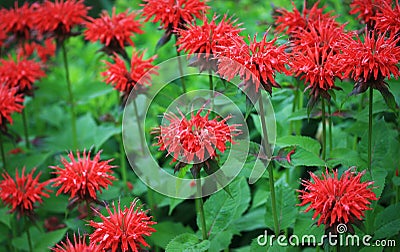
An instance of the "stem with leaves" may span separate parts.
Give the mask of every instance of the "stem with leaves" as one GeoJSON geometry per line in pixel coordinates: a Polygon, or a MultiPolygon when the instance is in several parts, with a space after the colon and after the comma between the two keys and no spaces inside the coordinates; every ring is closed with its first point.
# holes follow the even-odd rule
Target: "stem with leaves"
{"type": "Polygon", "coordinates": [[[329,138],[329,150],[331,151],[333,147],[333,143],[332,132],[333,124],[331,110],[331,103],[329,100],[328,105],[328,117],[329,115],[328,120],[329,124],[327,125],[329,126],[328,130],[329,138]]]}
{"type": "Polygon", "coordinates": [[[26,148],[29,149],[30,149],[29,133],[28,132],[27,119],[25,109],[23,109],[22,114],[22,118],[23,122],[24,132],[26,148]]]}
{"type": "MultiPolygon", "coordinates": [[[[272,205],[272,212],[274,223],[274,231],[276,235],[278,235],[280,230],[279,231],[279,226],[277,213],[276,202],[276,197],[274,184],[273,165],[269,163],[268,167],[267,167],[269,175],[269,181],[271,197],[272,205]]],[[[263,103],[262,97],[262,93],[258,101],[259,105],[261,123],[263,135],[263,140],[262,145],[265,151],[265,153],[270,162],[273,162],[271,161],[272,155],[272,151],[269,143],[267,129],[266,125],[266,121],[263,103]]]]}
{"type": "MultiPolygon", "coordinates": [[[[185,80],[183,74],[184,76],[183,70],[182,61],[181,63],[180,53],[178,49],[178,45],[176,45],[176,49],[178,64],[180,74],[181,78],[180,78],[183,91],[183,93],[184,95],[187,91],[185,83],[185,80]]],[[[175,38],[177,42],[178,38],[175,34],[175,38]]]]}
{"type": "Polygon", "coordinates": [[[213,80],[212,71],[213,70],[209,69],[209,74],[208,72],[209,80],[209,88],[211,92],[211,108],[213,111],[214,105],[214,89],[213,80]]]}
{"type": "Polygon", "coordinates": [[[207,232],[206,225],[205,217],[203,200],[202,195],[202,188],[201,184],[200,171],[198,171],[197,173],[196,171],[194,178],[196,179],[197,197],[195,200],[195,204],[198,212],[200,216],[201,225],[202,235],[203,240],[207,240],[208,238],[207,232]]]}
{"type": "Polygon", "coordinates": [[[2,158],[3,165],[3,169],[6,171],[7,171],[6,162],[6,157],[4,148],[3,137],[3,132],[0,131],[0,150],[2,158]]]}
{"type": "Polygon", "coordinates": [[[76,118],[75,105],[74,98],[72,90],[72,85],[70,80],[70,76],[68,63],[67,54],[65,43],[65,41],[64,40],[61,44],[63,55],[64,65],[66,78],[69,96],[69,100],[71,115],[71,119],[72,137],[74,150],[78,148],[77,132],[76,123],[76,118]]]}
{"type": "Polygon", "coordinates": [[[145,150],[145,144],[144,133],[141,122],[136,101],[136,99],[133,99],[133,103],[135,116],[137,121],[140,140],[141,147],[141,151],[144,156],[145,150]]]}
{"type": "Polygon", "coordinates": [[[324,160],[325,162],[326,156],[326,123],[325,106],[325,101],[323,97],[321,97],[322,116],[322,150],[322,160],[324,160]]]}
{"type": "Polygon", "coordinates": [[[368,130],[368,169],[371,175],[372,169],[372,126],[373,108],[373,88],[370,87],[369,90],[369,111],[368,130]]]}

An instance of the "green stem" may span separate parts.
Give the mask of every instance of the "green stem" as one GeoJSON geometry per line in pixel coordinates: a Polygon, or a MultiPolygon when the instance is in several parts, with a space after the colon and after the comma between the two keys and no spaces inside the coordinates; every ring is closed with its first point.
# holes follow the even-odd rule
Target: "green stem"
{"type": "Polygon", "coordinates": [[[145,150],[145,144],[144,133],[141,122],[136,101],[137,100],[133,99],[133,103],[135,116],[137,120],[138,127],[140,140],[141,147],[142,153],[144,156],[145,150]]]}
{"type": "Polygon", "coordinates": [[[214,89],[213,80],[212,71],[213,70],[209,69],[209,88],[211,92],[211,107],[212,111],[214,107],[214,89]]]}
{"type": "Polygon", "coordinates": [[[329,118],[328,116],[329,125],[328,123],[329,129],[328,127],[329,141],[329,150],[331,151],[333,147],[333,143],[332,132],[333,124],[331,110],[331,103],[329,100],[328,105],[328,114],[329,118]]]}
{"type": "Polygon", "coordinates": [[[22,117],[24,130],[25,140],[26,148],[29,149],[30,149],[30,145],[28,129],[27,122],[26,113],[24,108],[22,112],[22,117]]]}
{"type": "Polygon", "coordinates": [[[373,90],[370,86],[369,91],[369,112],[368,131],[368,169],[371,175],[372,171],[372,126],[373,108],[373,90]]]}
{"type": "MultiPolygon", "coordinates": [[[[180,53],[178,49],[178,47],[176,44],[176,49],[178,64],[180,74],[180,78],[183,91],[183,93],[184,95],[187,91],[185,83],[185,80],[183,74],[184,76],[183,70],[182,61],[181,63],[180,53]]],[[[175,36],[176,41],[178,40],[177,36],[175,36]]]]}
{"type": "Polygon", "coordinates": [[[127,185],[127,174],[126,157],[125,152],[123,144],[122,136],[122,132],[121,134],[118,138],[119,143],[120,155],[120,162],[121,176],[123,181],[124,187],[124,189],[127,185]]]}
{"type": "Polygon", "coordinates": [[[206,225],[203,202],[202,195],[201,181],[200,176],[200,172],[198,172],[196,178],[195,176],[196,181],[197,193],[198,197],[195,200],[196,208],[200,215],[201,224],[202,236],[203,240],[207,240],[208,238],[207,232],[206,225]]]}
{"type": "Polygon", "coordinates": [[[61,45],[62,47],[64,64],[66,79],[68,88],[69,98],[70,109],[71,117],[72,137],[74,149],[78,148],[77,132],[76,125],[76,116],[74,99],[72,89],[72,85],[71,83],[69,69],[68,64],[67,53],[66,49],[65,42],[62,42],[61,45]]]}
{"type": "MultiPolygon", "coordinates": [[[[274,231],[277,236],[279,233],[279,226],[277,213],[276,202],[276,195],[275,193],[274,182],[273,167],[270,163],[267,168],[268,169],[269,177],[269,183],[271,196],[272,206],[272,212],[274,223],[274,231]]],[[[262,145],[265,151],[265,153],[267,157],[270,161],[271,162],[272,157],[272,153],[268,138],[267,128],[266,125],[266,121],[263,103],[262,97],[261,93],[258,103],[259,103],[260,116],[262,127],[263,136],[263,140],[262,145]]]]}
{"type": "Polygon", "coordinates": [[[7,171],[6,164],[6,158],[3,142],[3,132],[0,132],[0,148],[2,159],[3,164],[3,168],[6,172],[7,171]]]}
{"type": "Polygon", "coordinates": [[[26,230],[28,243],[29,245],[29,251],[32,252],[33,252],[33,248],[32,241],[30,233],[29,226],[26,230]]]}
{"type": "Polygon", "coordinates": [[[321,97],[322,116],[322,150],[322,158],[325,162],[326,156],[326,123],[325,106],[325,101],[323,97],[321,97]]]}

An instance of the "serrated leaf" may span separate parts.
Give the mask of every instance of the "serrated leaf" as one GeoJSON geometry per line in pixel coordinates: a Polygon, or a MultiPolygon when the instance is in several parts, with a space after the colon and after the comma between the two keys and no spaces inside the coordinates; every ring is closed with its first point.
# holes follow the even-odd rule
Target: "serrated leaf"
{"type": "Polygon", "coordinates": [[[167,247],[168,243],[176,237],[180,235],[185,233],[188,234],[193,234],[193,230],[189,227],[188,226],[184,227],[181,223],[177,223],[169,221],[166,221],[155,224],[153,227],[158,231],[154,233],[149,237],[149,240],[153,242],[153,244],[164,249],[167,247]]]}
{"type": "Polygon", "coordinates": [[[192,234],[185,233],[178,236],[171,240],[167,246],[166,249],[167,252],[199,252],[206,251],[209,249],[210,245],[210,241],[207,240],[201,241],[196,235],[192,234]]]}
{"type": "Polygon", "coordinates": [[[65,229],[61,229],[54,231],[46,233],[45,233],[40,237],[38,237],[34,239],[36,242],[34,245],[34,251],[45,251],[56,244],[57,243],[64,237],[66,232],[67,232],[68,228],[63,228],[65,229]]]}
{"type": "Polygon", "coordinates": [[[5,224],[8,228],[11,228],[11,224],[10,223],[11,219],[13,216],[14,215],[9,213],[9,209],[5,207],[2,208],[0,208],[0,222],[5,224]]]}
{"type": "MultiPolygon", "coordinates": [[[[249,206],[250,198],[250,192],[249,187],[246,181],[242,176],[230,184],[230,186],[232,197],[230,197],[225,191],[220,191],[214,194],[205,202],[204,206],[204,210],[206,218],[206,223],[207,231],[210,240],[214,239],[217,234],[221,232],[230,228],[231,224],[235,221],[241,217],[241,216],[249,206]]],[[[197,218],[197,223],[200,228],[200,218],[197,218]]]]}
{"type": "Polygon", "coordinates": [[[263,219],[265,215],[266,211],[265,207],[261,207],[250,211],[240,218],[240,219],[236,220],[234,224],[236,229],[241,232],[244,231],[250,231],[258,229],[265,228],[265,223],[258,221],[263,219]]]}
{"type": "Polygon", "coordinates": [[[305,136],[283,136],[285,137],[278,138],[276,141],[276,145],[282,147],[280,148],[291,146],[297,146],[301,147],[306,150],[317,155],[319,155],[319,154],[321,147],[320,143],[316,140],[312,138],[305,136]]]}
{"type": "Polygon", "coordinates": [[[338,165],[343,165],[348,167],[353,166],[358,166],[365,167],[367,164],[361,158],[358,152],[354,150],[346,148],[337,148],[339,149],[334,149],[330,151],[329,156],[327,160],[328,167],[332,168],[338,165]]]}
{"type": "Polygon", "coordinates": [[[388,238],[398,234],[400,231],[400,203],[397,203],[386,208],[376,216],[375,223],[374,223],[376,230],[374,233],[374,239],[377,239],[388,238]]]}

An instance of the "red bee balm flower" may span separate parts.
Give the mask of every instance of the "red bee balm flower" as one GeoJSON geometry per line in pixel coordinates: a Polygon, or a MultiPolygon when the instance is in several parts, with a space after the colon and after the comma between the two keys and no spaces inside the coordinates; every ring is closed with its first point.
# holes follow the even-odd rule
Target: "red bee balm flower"
{"type": "Polygon", "coordinates": [[[13,123],[11,116],[12,113],[17,112],[19,113],[22,112],[23,106],[22,104],[24,99],[23,98],[22,94],[17,94],[16,95],[17,89],[8,87],[0,84],[0,127],[5,128],[5,125],[7,121],[11,124],[13,123]]]}
{"type": "Polygon", "coordinates": [[[78,236],[78,239],[74,233],[74,237],[73,244],[67,236],[66,241],[67,242],[61,242],[60,244],[56,244],[56,246],[50,249],[55,252],[87,252],[98,251],[97,245],[93,244],[95,243],[90,243],[88,246],[85,241],[86,239],[86,235],[82,236],[84,237],[78,236]]]}
{"type": "Polygon", "coordinates": [[[35,19],[34,15],[36,8],[37,10],[38,5],[36,4],[29,6],[29,4],[25,3],[20,7],[18,7],[18,1],[15,1],[15,8],[13,9],[0,11],[0,30],[2,30],[6,33],[11,33],[15,35],[19,38],[30,39],[31,35],[30,36],[31,31],[34,27],[34,19],[35,19]]]}
{"type": "Polygon", "coordinates": [[[166,30],[170,30],[174,33],[177,28],[183,28],[183,24],[190,23],[196,18],[201,18],[205,13],[209,7],[204,3],[207,1],[193,0],[144,0],[145,4],[142,4],[143,8],[143,14],[146,18],[145,20],[146,22],[154,16],[153,22],[155,23],[159,21],[161,22],[161,26],[166,30]]]}
{"type": "Polygon", "coordinates": [[[133,13],[128,13],[128,11],[118,14],[115,13],[115,8],[113,8],[111,17],[105,10],[101,15],[100,18],[94,19],[89,16],[89,22],[86,23],[87,29],[85,32],[85,38],[90,41],[94,42],[98,40],[108,48],[112,51],[119,51],[115,48],[124,49],[125,45],[128,44],[134,47],[134,44],[131,38],[135,33],[140,34],[144,32],[139,28],[142,26],[140,22],[135,20],[136,15],[133,13]]]}
{"type": "Polygon", "coordinates": [[[391,0],[353,0],[350,6],[351,9],[349,13],[353,15],[359,13],[357,17],[357,19],[361,19],[364,23],[369,24],[372,28],[373,26],[372,22],[375,16],[380,12],[380,8],[379,7],[386,2],[391,2],[391,0]]]}
{"type": "Polygon", "coordinates": [[[293,1],[292,3],[293,7],[293,11],[291,12],[283,8],[279,8],[275,11],[279,14],[274,17],[276,26],[275,30],[278,32],[282,32],[286,30],[285,34],[291,34],[300,30],[298,29],[306,29],[309,23],[312,23],[319,20],[319,21],[330,18],[330,14],[328,13],[323,14],[324,8],[318,8],[319,1],[313,5],[311,9],[304,8],[302,13],[297,9],[293,1]]]}
{"type": "Polygon", "coordinates": [[[372,32],[367,32],[363,42],[359,37],[356,41],[353,40],[349,41],[348,46],[343,48],[343,59],[341,63],[343,72],[345,77],[351,76],[356,82],[356,83],[353,93],[361,93],[367,90],[369,87],[377,89],[383,94],[384,94],[388,91],[384,79],[393,77],[396,78],[400,75],[398,66],[397,65],[400,60],[400,47],[396,46],[400,38],[392,34],[388,37],[384,34],[378,34],[376,35],[372,32]]]}
{"type": "Polygon", "coordinates": [[[17,169],[16,171],[15,180],[6,172],[1,175],[5,179],[0,182],[0,197],[4,204],[11,207],[11,212],[17,211],[19,216],[25,214],[29,215],[33,211],[35,202],[42,203],[42,197],[50,197],[47,193],[52,191],[44,187],[49,184],[49,180],[40,184],[39,180],[41,173],[39,173],[35,178],[33,175],[36,169],[35,168],[29,173],[25,174],[25,166],[21,173],[20,177],[17,169]]]}
{"type": "Polygon", "coordinates": [[[51,33],[55,36],[60,40],[72,35],[72,30],[75,26],[83,24],[87,18],[87,14],[89,7],[85,6],[83,0],[57,0],[53,2],[46,0],[40,7],[36,12],[35,23],[37,29],[42,33],[51,33]]]}
{"type": "Polygon", "coordinates": [[[104,221],[97,223],[91,220],[89,225],[96,229],[90,236],[91,243],[98,244],[99,249],[103,251],[113,251],[111,252],[120,251],[124,252],[127,251],[131,251],[136,252],[141,251],[141,246],[149,247],[149,246],[144,239],[144,236],[149,236],[156,231],[152,226],[157,223],[150,220],[152,217],[146,215],[148,211],[142,211],[140,207],[135,207],[138,201],[136,198],[128,208],[121,209],[120,202],[118,204],[118,210],[113,203],[113,213],[107,205],[107,209],[109,216],[106,217],[96,210],[97,215],[104,221]]]}
{"type": "Polygon", "coordinates": [[[373,19],[377,22],[376,23],[375,28],[380,31],[385,33],[388,29],[391,33],[397,34],[396,33],[400,32],[400,5],[398,1],[395,4],[394,8],[392,8],[391,3],[390,1],[385,1],[379,6],[380,8],[380,13],[379,11],[373,19]]]}
{"type": "Polygon", "coordinates": [[[42,70],[41,64],[33,60],[29,60],[24,58],[18,57],[16,63],[10,56],[8,60],[0,59],[0,82],[4,83],[10,87],[14,87],[18,88],[18,92],[26,94],[26,95],[31,94],[32,86],[34,82],[45,76],[45,72],[42,70]]]}
{"type": "Polygon", "coordinates": [[[233,45],[232,40],[239,38],[239,33],[242,29],[239,28],[240,24],[239,25],[235,25],[236,20],[233,21],[225,15],[222,19],[218,24],[216,22],[217,16],[214,15],[211,22],[208,21],[206,17],[203,17],[203,25],[188,24],[186,28],[178,30],[179,36],[177,43],[176,43],[179,47],[178,52],[183,50],[190,55],[196,53],[205,53],[207,58],[211,54],[215,54],[219,51],[221,46],[227,46],[233,45]]]}
{"type": "Polygon", "coordinates": [[[272,87],[280,87],[278,83],[275,80],[275,72],[287,73],[285,66],[287,62],[287,57],[284,45],[279,46],[275,46],[276,38],[270,41],[267,41],[267,34],[265,34],[260,42],[256,42],[256,36],[253,37],[253,41],[249,36],[250,44],[243,43],[239,40],[235,40],[235,45],[230,47],[226,47],[220,55],[224,56],[219,59],[219,68],[218,73],[229,80],[239,75],[245,83],[250,82],[255,83],[255,91],[258,92],[261,83],[265,90],[272,94],[272,87]]]}
{"type": "Polygon", "coordinates": [[[314,220],[319,214],[318,226],[322,223],[329,226],[332,226],[339,223],[350,224],[357,219],[361,221],[365,210],[371,209],[367,206],[370,205],[372,200],[377,200],[376,195],[369,186],[373,184],[373,182],[361,182],[361,178],[365,173],[365,171],[357,174],[349,170],[346,170],[339,180],[338,177],[337,171],[333,171],[333,178],[326,170],[326,175],[322,173],[322,178],[317,177],[315,174],[311,173],[310,174],[314,182],[302,180],[302,185],[306,188],[303,190],[299,190],[301,202],[300,207],[310,203],[305,212],[307,212],[314,208],[315,212],[313,216],[314,220]]]}
{"type": "Polygon", "coordinates": [[[175,161],[179,159],[182,163],[190,163],[193,161],[197,163],[203,162],[210,158],[214,158],[217,156],[215,148],[222,152],[226,151],[226,143],[228,142],[233,143],[233,137],[238,135],[242,132],[237,127],[241,125],[227,125],[226,121],[232,117],[229,116],[219,122],[216,117],[211,120],[208,118],[209,112],[204,116],[199,115],[203,109],[201,109],[195,114],[191,114],[191,119],[187,120],[183,114],[179,111],[181,115],[181,119],[173,113],[166,114],[165,118],[169,121],[169,125],[165,126],[160,126],[154,129],[152,134],[158,134],[157,139],[161,150],[167,150],[169,154],[173,155],[175,161]]]}
{"type": "Polygon", "coordinates": [[[130,71],[129,72],[125,64],[125,61],[115,54],[114,59],[115,63],[106,62],[108,69],[101,75],[105,77],[105,82],[114,86],[114,88],[129,95],[132,89],[138,84],[143,86],[146,85],[151,85],[151,74],[157,74],[157,67],[152,66],[152,63],[157,56],[156,55],[146,60],[143,59],[144,53],[134,52],[132,56],[131,61],[130,71]]]}
{"type": "Polygon", "coordinates": [[[108,164],[113,160],[100,161],[100,155],[101,151],[96,154],[92,161],[90,158],[90,150],[87,154],[85,150],[83,153],[83,157],[81,157],[79,150],[77,153],[77,160],[71,151],[68,155],[70,162],[62,156],[61,161],[64,167],[53,166],[49,167],[57,170],[52,174],[57,174],[56,178],[52,179],[53,187],[61,186],[56,195],[63,193],[69,193],[71,199],[76,197],[82,200],[92,199],[93,200],[97,200],[96,192],[98,191],[102,192],[102,188],[107,188],[115,178],[111,175],[113,166],[108,164]]]}

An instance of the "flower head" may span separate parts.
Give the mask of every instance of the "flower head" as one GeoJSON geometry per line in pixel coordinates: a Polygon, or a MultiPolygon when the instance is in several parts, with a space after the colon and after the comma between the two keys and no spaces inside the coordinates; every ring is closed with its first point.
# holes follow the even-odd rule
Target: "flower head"
{"type": "Polygon", "coordinates": [[[196,0],[144,0],[143,9],[143,14],[146,18],[145,21],[147,21],[154,17],[152,21],[154,23],[160,21],[162,28],[166,30],[170,30],[171,32],[175,32],[177,28],[183,28],[184,24],[190,23],[196,18],[201,18],[209,7],[206,5],[206,1],[196,0]]]}
{"type": "Polygon", "coordinates": [[[236,20],[233,20],[225,15],[219,23],[216,22],[217,17],[218,16],[214,15],[210,23],[204,15],[203,19],[203,25],[189,24],[183,29],[178,29],[179,38],[176,43],[179,47],[178,51],[184,51],[190,55],[196,53],[205,53],[207,58],[211,54],[217,54],[222,47],[227,47],[233,44],[232,40],[239,38],[239,32],[243,29],[239,28],[240,24],[238,25],[235,24],[236,20]]]}
{"type": "Polygon", "coordinates": [[[11,207],[11,212],[16,212],[20,215],[29,215],[33,212],[34,208],[34,204],[37,202],[42,203],[42,197],[49,197],[48,192],[52,192],[44,187],[49,184],[49,180],[40,184],[39,180],[41,173],[39,173],[35,178],[33,174],[34,174],[36,170],[35,168],[29,173],[25,174],[25,166],[21,173],[21,177],[16,169],[15,179],[13,178],[6,172],[2,174],[3,179],[0,183],[0,197],[4,204],[11,207]]]}
{"type": "Polygon", "coordinates": [[[36,28],[43,34],[47,33],[53,35],[59,40],[63,40],[73,34],[72,30],[75,26],[84,24],[87,17],[87,14],[89,7],[85,6],[83,0],[56,0],[54,3],[48,0],[45,1],[36,12],[35,21],[36,28]]]}
{"type": "Polygon", "coordinates": [[[324,20],[322,19],[330,18],[330,14],[328,13],[323,14],[324,8],[318,8],[319,1],[317,1],[312,7],[311,9],[304,8],[301,14],[292,1],[293,11],[291,12],[285,9],[278,9],[275,11],[279,14],[275,18],[275,22],[276,28],[274,29],[278,32],[282,32],[285,31],[286,34],[291,34],[300,30],[298,29],[306,29],[309,24],[319,20],[324,20]]]}
{"type": "Polygon", "coordinates": [[[26,39],[30,39],[31,35],[31,32],[34,27],[35,11],[39,5],[37,4],[30,5],[26,2],[20,7],[18,7],[18,1],[16,1],[14,9],[0,11],[0,30],[2,30],[6,33],[10,33],[14,35],[18,38],[26,39]]]}
{"type": "Polygon", "coordinates": [[[46,63],[49,58],[55,55],[56,47],[56,45],[53,39],[46,39],[43,44],[35,43],[37,42],[26,43],[22,44],[17,50],[18,55],[20,58],[24,58],[26,59],[32,56],[36,51],[36,55],[38,56],[42,63],[46,63]]]}
{"type": "Polygon", "coordinates": [[[380,11],[376,13],[376,17],[371,18],[375,20],[375,28],[380,31],[383,32],[389,31],[394,34],[397,34],[400,30],[400,5],[398,1],[395,1],[395,5],[393,9],[390,1],[383,1],[383,2],[379,7],[380,11]]]}
{"type": "Polygon", "coordinates": [[[131,38],[135,33],[140,34],[144,32],[140,29],[142,25],[139,21],[135,20],[136,14],[132,12],[132,13],[125,12],[117,14],[115,8],[113,8],[111,17],[108,12],[104,11],[99,18],[95,19],[89,17],[89,22],[86,23],[87,30],[84,33],[87,40],[94,42],[98,40],[108,48],[110,52],[117,52],[120,50],[124,50],[124,47],[128,44],[134,47],[134,44],[131,38]]]}
{"type": "Polygon", "coordinates": [[[84,150],[82,158],[79,151],[77,151],[77,157],[76,160],[72,152],[68,153],[69,161],[62,156],[61,161],[64,167],[62,168],[58,166],[49,166],[56,171],[53,172],[57,177],[51,180],[53,183],[53,187],[61,186],[57,192],[56,195],[63,193],[70,194],[70,199],[78,198],[80,200],[97,200],[97,192],[102,192],[102,188],[107,188],[115,178],[111,175],[113,166],[108,164],[113,160],[100,161],[100,157],[101,151],[96,154],[92,160],[90,156],[91,154],[90,150],[87,154],[84,150]]]}
{"type": "Polygon", "coordinates": [[[134,87],[135,88],[137,85],[142,86],[151,86],[151,74],[157,74],[157,67],[153,66],[153,61],[157,56],[155,55],[150,58],[146,60],[143,59],[145,53],[137,51],[133,53],[131,60],[130,70],[128,70],[126,66],[125,61],[115,54],[114,59],[115,63],[106,62],[107,67],[108,67],[106,71],[101,74],[105,77],[105,82],[114,86],[114,88],[128,95],[134,87]]]}
{"type": "Polygon", "coordinates": [[[317,224],[320,225],[322,223],[328,226],[332,226],[339,223],[350,224],[356,220],[361,220],[364,215],[364,211],[370,209],[369,206],[372,200],[377,200],[376,195],[369,186],[373,184],[373,182],[361,182],[361,178],[366,172],[357,173],[347,170],[342,175],[339,180],[337,171],[333,171],[333,178],[327,170],[325,175],[323,172],[321,179],[311,172],[310,174],[314,182],[302,180],[302,185],[306,188],[303,190],[299,190],[301,202],[300,206],[309,205],[305,212],[307,212],[313,209],[315,210],[313,217],[314,220],[319,214],[320,216],[317,224]]]}
{"type": "Polygon", "coordinates": [[[50,249],[55,252],[89,252],[96,251],[97,247],[94,243],[90,243],[88,246],[86,243],[86,235],[81,236],[79,235],[78,234],[78,238],[74,232],[74,237],[73,242],[67,237],[65,242],[62,241],[54,247],[50,249]]]}
{"type": "Polygon", "coordinates": [[[14,88],[11,88],[5,85],[0,85],[0,127],[5,130],[7,121],[11,124],[13,123],[11,116],[12,113],[17,112],[19,113],[22,112],[23,106],[22,104],[24,100],[22,94],[17,94],[18,89],[14,88]]]}
{"type": "Polygon", "coordinates": [[[45,72],[43,71],[40,63],[21,57],[17,57],[17,60],[15,62],[10,56],[8,60],[4,59],[0,59],[0,82],[1,82],[10,87],[16,87],[19,93],[30,94],[33,87],[34,82],[45,76],[45,72]]]}
{"type": "Polygon", "coordinates": [[[136,198],[127,209],[125,205],[123,210],[118,201],[118,210],[113,202],[113,212],[107,205],[107,211],[109,216],[106,217],[96,210],[95,210],[102,221],[98,223],[91,220],[89,225],[96,229],[90,236],[91,243],[98,244],[99,249],[103,251],[123,251],[121,252],[131,251],[136,252],[141,251],[141,246],[149,247],[144,238],[144,236],[149,236],[156,231],[152,226],[157,223],[151,220],[152,216],[147,216],[147,211],[142,211],[141,206],[136,206],[138,201],[136,198]]]}
{"type": "Polygon", "coordinates": [[[377,89],[384,93],[387,88],[384,79],[393,77],[396,78],[400,75],[399,69],[397,65],[400,60],[400,47],[396,46],[400,38],[392,34],[388,37],[384,34],[376,34],[366,31],[364,42],[359,38],[349,41],[348,46],[344,47],[341,65],[344,76],[353,78],[356,83],[354,91],[356,93],[361,93],[365,91],[370,87],[377,89]]]}
{"type": "Polygon", "coordinates": [[[238,74],[245,83],[255,83],[255,87],[251,86],[257,93],[260,87],[260,83],[267,92],[272,93],[272,87],[280,87],[278,83],[275,80],[275,72],[287,73],[285,66],[287,62],[287,57],[284,45],[278,46],[275,45],[277,38],[267,42],[267,34],[265,34],[260,42],[257,42],[255,35],[252,40],[249,36],[249,44],[236,40],[234,46],[226,47],[221,54],[224,57],[220,57],[218,62],[219,66],[218,73],[229,80],[238,74]]]}
{"type": "Polygon", "coordinates": [[[180,112],[181,118],[172,113],[166,113],[165,118],[169,121],[169,125],[163,125],[158,127],[153,130],[152,134],[157,134],[156,138],[158,139],[157,145],[160,146],[160,150],[167,150],[169,155],[173,156],[174,160],[179,160],[183,163],[200,163],[217,156],[216,150],[218,150],[222,153],[226,150],[228,142],[233,143],[233,137],[238,135],[242,132],[237,127],[241,125],[229,125],[225,122],[232,117],[229,116],[221,120],[217,118],[209,119],[209,111],[203,116],[201,116],[202,108],[196,114],[192,113],[189,120],[180,112]]]}
{"type": "Polygon", "coordinates": [[[373,20],[374,18],[380,11],[379,7],[386,2],[391,2],[391,0],[353,0],[350,6],[351,9],[349,13],[353,15],[358,13],[357,19],[363,20],[362,21],[366,24],[367,24],[372,28],[374,25],[373,20]]]}

